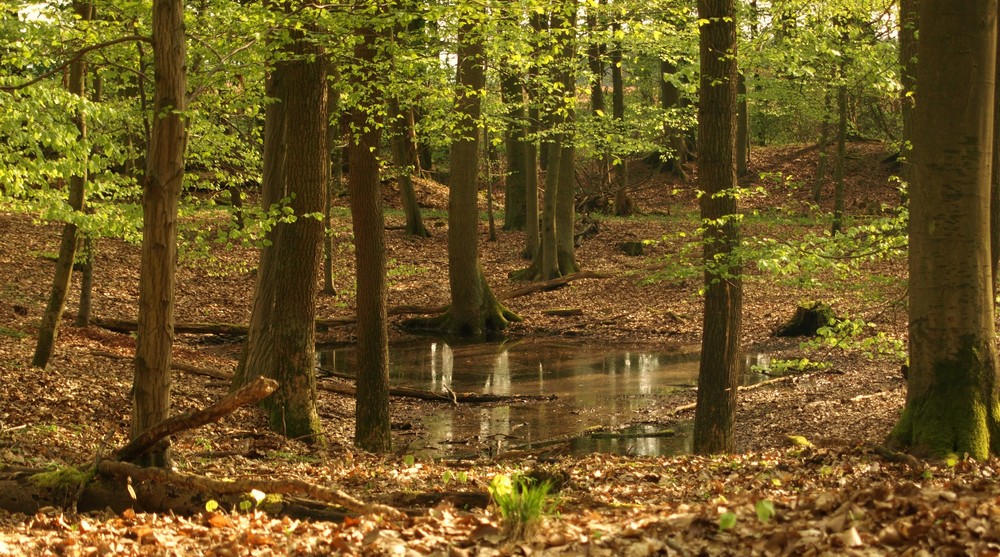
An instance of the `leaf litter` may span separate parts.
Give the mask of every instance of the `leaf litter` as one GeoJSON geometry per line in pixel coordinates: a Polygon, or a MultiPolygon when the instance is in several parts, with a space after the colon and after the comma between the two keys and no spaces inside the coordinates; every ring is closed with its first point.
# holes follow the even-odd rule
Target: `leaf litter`
{"type": "MultiPolygon", "coordinates": [[[[825,275],[820,290],[792,285],[747,269],[743,347],[778,358],[807,358],[829,364],[826,369],[739,393],[735,455],[658,458],[594,454],[576,459],[549,453],[510,460],[482,458],[468,461],[411,459],[404,453],[374,456],[352,448],[353,399],[321,391],[320,412],[331,444],[322,452],[270,433],[259,411],[243,408],[219,423],[178,435],[173,442],[177,469],[218,478],[294,477],[341,489],[364,499],[394,504],[402,494],[442,494],[432,506],[410,508],[410,517],[350,516],[339,522],[274,517],[259,510],[219,509],[192,517],[128,511],[73,514],[47,507],[30,516],[0,512],[0,555],[550,555],[643,555],[1000,554],[1000,500],[996,461],[915,462],[888,458],[877,449],[901,410],[906,388],[896,359],[831,348],[803,348],[798,341],[770,336],[800,302],[821,297],[841,314],[862,318],[894,338],[905,339],[905,311],[900,284],[887,281],[875,298],[859,296],[859,287],[825,275]],[[560,478],[555,510],[527,540],[505,540],[496,509],[455,507],[447,496],[456,492],[483,493],[494,475],[518,471],[560,478]]],[[[44,372],[28,366],[53,267],[40,255],[56,251],[59,227],[0,212],[0,372],[4,384],[0,418],[0,467],[84,466],[126,441],[132,362],[95,355],[98,350],[131,357],[135,340],[129,335],[63,322],[54,359],[44,372]]],[[[616,246],[628,239],[662,240],[696,233],[689,217],[697,208],[692,185],[658,181],[633,194],[645,214],[632,220],[599,216],[598,233],[581,241],[577,255],[584,269],[613,274],[612,278],[579,280],[564,288],[509,300],[508,305],[526,319],[511,330],[513,337],[558,336],[595,344],[615,341],[680,350],[698,346],[701,328],[699,278],[680,274],[656,283],[643,282],[653,268],[684,257],[677,241],[650,242],[643,257],[626,256],[616,246]],[[581,307],[581,315],[551,316],[544,309],[581,307]]],[[[431,240],[408,240],[396,228],[403,218],[395,211],[388,216],[387,239],[391,269],[389,305],[438,305],[447,303],[445,222],[433,219],[431,240]]],[[[196,261],[184,262],[178,270],[178,321],[248,322],[254,275],[244,271],[207,275],[196,261]]],[[[95,282],[95,315],[134,320],[138,278],[138,248],[103,239],[98,247],[95,282]]],[[[853,170],[848,179],[848,205],[858,214],[895,202],[879,144],[851,144],[853,170]]],[[[320,317],[350,316],[354,311],[349,224],[343,211],[335,227],[337,296],[321,296],[317,302],[320,317]]],[[[516,288],[506,274],[525,266],[521,233],[498,230],[499,242],[482,241],[481,252],[490,283],[497,292],[516,288]]],[[[214,343],[196,335],[178,335],[174,359],[207,368],[232,370],[240,344],[214,343]]],[[[205,406],[226,392],[226,381],[178,371],[174,376],[174,413],[205,406]]],[[[753,171],[811,176],[816,150],[789,147],[756,150],[753,171]]],[[[805,211],[809,193],[790,180],[760,182],[767,195],[749,199],[746,210],[780,205],[792,213],[805,211]]],[[[679,392],[653,402],[643,414],[659,424],[692,417],[692,392],[679,392]]],[[[400,428],[438,403],[393,399],[391,411],[394,425],[400,428]]],[[[251,249],[218,249],[217,257],[235,269],[255,256],[251,249]]],[[[872,263],[879,274],[905,278],[905,261],[898,258],[872,263]]],[[[354,332],[348,326],[321,333],[326,342],[351,342],[354,332]]],[[[420,187],[430,206],[447,197],[431,182],[420,187]]],[[[803,229],[778,223],[768,233],[795,236],[803,229]]],[[[768,223],[749,223],[745,234],[759,233],[768,223]]],[[[67,308],[77,305],[78,278],[67,308]]],[[[406,335],[393,327],[395,341],[406,335]]]]}

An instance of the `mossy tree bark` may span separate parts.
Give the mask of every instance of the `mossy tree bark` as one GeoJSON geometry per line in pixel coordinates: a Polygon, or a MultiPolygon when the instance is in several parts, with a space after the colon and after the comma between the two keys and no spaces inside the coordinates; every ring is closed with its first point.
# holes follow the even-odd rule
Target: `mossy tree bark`
{"type": "MultiPolygon", "coordinates": [[[[169,417],[175,289],[175,276],[177,253],[177,212],[184,171],[184,155],[187,139],[185,117],[186,74],[185,69],[186,50],[182,0],[154,0],[152,18],[155,86],[154,91],[153,121],[148,150],[146,171],[143,183],[143,234],[141,251],[138,323],[134,372],[131,438],[135,438],[151,426],[169,417]]],[[[168,444],[164,444],[141,457],[140,465],[165,467],[169,465],[168,444]]]]}
{"type": "MultiPolygon", "coordinates": [[[[32,363],[34,367],[45,368],[52,355],[70,286],[78,245],[78,226],[72,222],[65,222],[61,236],[60,247],[48,303],[39,328],[37,341],[32,363]]],[[[87,178],[86,168],[82,172],[70,177],[70,183],[68,199],[69,206],[76,212],[83,212],[87,178]]],[[[83,97],[85,92],[85,79],[87,66],[85,60],[79,59],[70,64],[68,89],[71,94],[83,97]]],[[[85,22],[91,20],[92,4],[75,0],[73,4],[74,14],[85,22]]],[[[83,112],[79,111],[75,117],[80,141],[85,141],[87,134],[87,128],[83,112]]]]}
{"type": "MultiPolygon", "coordinates": [[[[991,291],[995,300],[1000,284],[1000,141],[997,140],[1000,136],[1000,87],[995,87],[993,101],[994,116],[993,121],[993,136],[991,180],[990,187],[990,231],[991,291]]],[[[1000,17],[998,17],[997,61],[1000,61],[1000,17]]],[[[994,83],[1000,83],[1000,62],[994,68],[994,83]]]]}
{"type": "Polygon", "coordinates": [[[265,401],[268,407],[271,428],[287,437],[301,439],[311,443],[324,443],[316,406],[315,335],[316,300],[325,224],[316,215],[324,215],[329,153],[327,147],[328,106],[325,63],[322,51],[304,37],[302,32],[295,32],[291,50],[295,58],[289,61],[287,71],[286,159],[285,180],[295,221],[281,224],[281,241],[275,254],[276,273],[281,283],[274,298],[272,372],[268,375],[279,382],[278,390],[265,401]]]}
{"type": "Polygon", "coordinates": [[[922,456],[941,457],[953,453],[983,460],[1000,452],[1000,394],[997,387],[994,319],[989,248],[989,209],[997,3],[968,0],[921,0],[917,81],[920,95],[913,114],[913,151],[911,163],[909,269],[909,344],[910,364],[906,405],[890,437],[891,444],[922,456]]]}
{"type": "MultiPolygon", "coordinates": [[[[358,447],[374,452],[387,452],[391,450],[389,396],[386,259],[384,232],[384,220],[377,153],[380,142],[380,126],[373,122],[366,108],[379,106],[378,80],[359,74],[352,77],[352,85],[363,94],[359,104],[352,109],[351,137],[349,143],[349,181],[353,229],[356,243],[358,369],[357,373],[355,443],[358,447]]],[[[365,28],[358,32],[364,39],[355,46],[355,56],[364,71],[374,63],[377,36],[373,29],[365,28]]]]}
{"type": "Polygon", "coordinates": [[[699,19],[708,22],[699,27],[701,68],[698,122],[699,181],[701,214],[705,229],[703,250],[705,295],[702,344],[694,432],[694,451],[700,455],[732,451],[740,357],[741,312],[742,298],[741,268],[733,252],[740,245],[735,190],[737,183],[735,154],[736,132],[737,75],[735,10],[733,0],[698,0],[699,19]]]}

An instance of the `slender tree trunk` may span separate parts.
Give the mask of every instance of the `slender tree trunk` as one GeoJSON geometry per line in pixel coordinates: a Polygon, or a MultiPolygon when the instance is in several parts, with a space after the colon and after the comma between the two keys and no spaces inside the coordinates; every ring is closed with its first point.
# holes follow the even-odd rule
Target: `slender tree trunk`
{"type": "MultiPolygon", "coordinates": [[[[74,324],[78,327],[89,327],[92,312],[93,300],[93,278],[96,244],[93,234],[85,234],[83,240],[83,266],[81,272],[81,288],[77,314],[74,324]]],[[[96,103],[102,102],[103,90],[102,81],[96,69],[93,73],[92,100],[96,103]]],[[[95,17],[93,6],[91,12],[91,20],[95,17]]],[[[87,207],[88,213],[92,211],[93,207],[87,207]]]]}
{"type": "Polygon", "coordinates": [[[281,285],[276,291],[273,313],[273,378],[279,382],[278,388],[267,401],[272,429],[288,437],[321,444],[325,444],[316,406],[315,335],[316,299],[324,233],[324,225],[321,219],[307,215],[324,214],[329,154],[326,143],[328,118],[326,71],[322,50],[306,41],[304,36],[292,34],[296,41],[291,47],[296,59],[289,62],[286,75],[288,90],[286,136],[287,145],[285,178],[295,221],[282,224],[281,242],[274,258],[281,285]]]}
{"type": "Polygon", "coordinates": [[[505,210],[503,230],[525,230],[527,217],[527,152],[528,146],[525,127],[526,115],[524,93],[521,77],[515,73],[514,69],[510,67],[502,82],[502,101],[505,107],[508,120],[505,136],[506,160],[505,195],[505,210]]]}
{"type": "Polygon", "coordinates": [[[562,168],[560,163],[562,138],[557,135],[543,145],[548,153],[549,166],[545,174],[545,186],[543,194],[543,204],[541,214],[541,234],[540,273],[537,277],[542,280],[549,280],[560,276],[557,248],[558,242],[556,213],[559,178],[562,168]]]}
{"type": "Polygon", "coordinates": [[[822,188],[825,179],[828,160],[828,153],[830,129],[831,125],[830,121],[831,109],[831,95],[828,90],[825,95],[823,116],[821,126],[821,133],[819,142],[818,165],[816,175],[814,181],[812,195],[813,201],[818,204],[821,200],[822,188]]]}
{"type": "MultiPolygon", "coordinates": [[[[844,187],[846,159],[847,119],[847,85],[842,83],[838,88],[838,125],[837,148],[837,158],[834,173],[835,188],[834,193],[834,210],[831,233],[835,235],[842,232],[844,205],[844,187]]],[[[841,71],[842,79],[846,77],[841,71]]]]}
{"type": "MultiPolygon", "coordinates": [[[[272,325],[276,292],[280,285],[275,262],[275,254],[281,242],[281,227],[272,222],[272,227],[265,237],[266,241],[260,252],[253,303],[247,337],[236,368],[231,389],[235,390],[261,376],[269,378],[274,346],[272,325]]],[[[285,181],[285,160],[286,156],[285,133],[287,112],[288,90],[286,81],[287,63],[282,61],[275,64],[266,83],[267,95],[274,101],[268,103],[265,110],[261,206],[266,212],[275,207],[286,194],[285,181]]]]}
{"type": "Polygon", "coordinates": [[[326,194],[324,218],[323,269],[324,279],[323,294],[331,296],[336,295],[333,268],[333,255],[334,247],[332,230],[330,226],[332,221],[332,206],[335,193],[341,189],[343,185],[341,136],[339,92],[334,86],[330,85],[328,89],[328,111],[330,116],[327,128],[327,146],[330,156],[329,178],[325,187],[326,194]]]}
{"type": "MultiPolygon", "coordinates": [[[[674,175],[683,181],[687,179],[684,166],[688,159],[688,152],[683,130],[666,123],[664,127],[664,134],[669,155],[668,162],[674,175]]],[[[660,87],[660,100],[661,108],[666,112],[674,111],[682,107],[681,92],[672,79],[667,79],[667,76],[671,76],[677,73],[677,68],[675,64],[666,60],[660,60],[660,67],[661,78],[660,87]]]]}
{"type": "Polygon", "coordinates": [[[699,27],[701,69],[699,111],[699,188],[703,193],[700,200],[702,220],[704,224],[705,304],[694,435],[694,450],[698,455],[732,451],[738,379],[741,364],[740,349],[742,295],[741,266],[734,253],[740,242],[737,215],[736,198],[731,193],[737,185],[735,153],[736,132],[737,75],[735,10],[733,0],[698,0],[698,17],[706,22],[699,27]]]}
{"type": "MultiPolygon", "coordinates": [[[[575,121],[574,99],[565,109],[566,113],[564,120],[566,132],[560,135],[559,171],[556,198],[556,257],[560,277],[580,270],[575,257],[574,235],[575,215],[575,169],[576,161],[574,141],[575,133],[573,129],[575,121]]],[[[576,76],[571,64],[575,56],[575,18],[576,0],[569,0],[564,7],[565,11],[561,57],[566,67],[561,72],[561,84],[567,98],[575,99],[576,95],[575,80],[576,76]]]]}
{"type": "MultiPolygon", "coordinates": [[[[363,93],[361,100],[352,110],[352,134],[349,144],[349,179],[352,219],[356,245],[357,290],[358,320],[357,324],[358,360],[356,403],[355,445],[371,452],[387,452],[391,450],[389,397],[386,259],[384,232],[384,220],[377,153],[380,142],[380,126],[371,120],[367,107],[377,106],[382,102],[377,84],[366,83],[362,75],[352,77],[353,84],[363,93]]],[[[375,64],[377,34],[369,27],[358,32],[364,39],[355,46],[355,59],[365,66],[375,64]]]]}
{"type": "Polygon", "coordinates": [[[919,455],[936,458],[952,454],[983,460],[1000,453],[1000,398],[996,377],[997,360],[989,244],[989,208],[997,27],[997,3],[968,0],[920,0],[919,99],[914,109],[909,242],[909,342],[910,364],[906,404],[889,442],[919,455]]]}
{"type": "Polygon", "coordinates": [[[390,149],[396,169],[396,176],[405,217],[405,231],[409,236],[424,237],[431,237],[423,222],[413,184],[412,176],[418,164],[416,159],[410,159],[409,132],[409,111],[402,111],[397,97],[392,97],[389,102],[389,113],[391,124],[390,149]]]}
{"type": "MultiPolygon", "coordinates": [[[[591,109],[594,114],[601,118],[605,111],[604,77],[605,71],[604,57],[606,54],[607,44],[596,39],[602,28],[596,12],[604,2],[604,0],[598,0],[597,6],[589,6],[587,14],[587,25],[591,38],[588,48],[588,64],[591,75],[590,99],[591,109]]],[[[600,183],[602,191],[607,191],[611,183],[611,167],[607,149],[603,149],[599,162],[600,183]]]]}
{"type": "MultiPolygon", "coordinates": [[[[525,156],[525,176],[526,226],[524,257],[533,261],[538,257],[541,239],[540,234],[538,196],[539,148],[537,139],[532,139],[527,142],[525,156]]],[[[541,97],[538,83],[539,71],[537,65],[533,65],[529,68],[528,83],[526,94],[528,103],[527,120],[528,127],[527,132],[529,137],[534,138],[540,130],[540,114],[537,104],[541,97]]],[[[542,25],[541,16],[534,13],[531,17],[531,25],[536,37],[541,33],[542,25]]],[[[535,53],[540,49],[536,42],[533,46],[535,53]]]]}
{"type": "Polygon", "coordinates": [[[749,118],[746,94],[747,92],[745,77],[742,73],[739,73],[737,88],[738,101],[737,106],[736,158],[737,172],[737,176],[744,176],[748,173],[749,151],[749,118]]]}
{"type": "MultiPolygon", "coordinates": [[[[612,80],[612,118],[619,123],[623,122],[625,110],[622,45],[617,39],[610,53],[610,60],[612,80]]],[[[617,185],[614,203],[614,213],[619,216],[628,216],[634,212],[635,207],[628,195],[629,162],[627,157],[623,157],[621,164],[616,167],[617,173],[617,185]]],[[[622,25],[615,20],[612,24],[612,30],[617,38],[622,25]]]]}
{"type": "MultiPolygon", "coordinates": [[[[136,345],[131,438],[135,438],[151,426],[167,418],[170,410],[170,388],[174,316],[177,222],[178,203],[183,179],[186,132],[184,119],[186,86],[185,64],[186,56],[182,1],[178,0],[154,0],[152,17],[155,87],[152,125],[143,190],[143,209],[144,221],[141,254],[138,323],[136,345]]],[[[164,467],[169,465],[168,445],[164,444],[144,455],[140,460],[143,465],[164,467]]]]}
{"type": "MultiPolygon", "coordinates": [[[[38,338],[33,358],[32,365],[41,368],[46,367],[53,353],[60,323],[71,283],[72,273],[77,251],[78,239],[78,226],[69,221],[64,224],[61,237],[59,255],[57,260],[48,302],[39,327],[38,338]]],[[[86,161],[84,161],[84,169],[80,174],[70,177],[69,197],[68,202],[74,212],[83,212],[87,178],[86,161]]],[[[71,64],[68,87],[70,93],[83,98],[85,91],[86,63],[81,58],[71,64]]],[[[90,3],[73,1],[74,13],[83,21],[90,21],[92,8],[90,3]]],[[[87,129],[83,112],[79,110],[75,117],[80,141],[86,141],[87,129]]]]}

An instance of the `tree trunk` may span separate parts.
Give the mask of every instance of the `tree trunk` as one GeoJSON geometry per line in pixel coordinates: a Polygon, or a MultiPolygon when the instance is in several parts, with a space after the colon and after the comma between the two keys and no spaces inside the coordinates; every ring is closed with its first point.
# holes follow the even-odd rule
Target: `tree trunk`
{"type": "Polygon", "coordinates": [[[952,454],[983,460],[1000,452],[998,413],[1000,406],[996,377],[996,353],[989,245],[989,199],[996,50],[996,3],[967,0],[921,0],[919,15],[921,23],[917,80],[920,95],[913,114],[913,154],[911,164],[911,206],[909,266],[909,345],[910,363],[906,405],[889,441],[916,454],[936,458],[952,454]]]}
{"type": "Polygon", "coordinates": [[[452,303],[447,316],[447,331],[458,336],[478,337],[490,332],[504,330],[510,319],[517,318],[497,301],[485,279],[478,257],[477,177],[478,173],[481,105],[481,93],[485,86],[485,57],[481,28],[475,21],[463,23],[459,30],[458,41],[457,93],[456,111],[460,117],[451,149],[452,164],[449,193],[449,224],[448,237],[450,293],[452,303]]]}
{"type": "MultiPolygon", "coordinates": [[[[601,24],[596,13],[605,0],[598,0],[597,5],[588,7],[586,22],[591,38],[588,48],[588,64],[591,75],[590,100],[591,110],[596,116],[601,117],[605,111],[604,77],[606,68],[603,59],[606,53],[607,44],[596,39],[601,30],[601,24]]],[[[611,183],[611,177],[610,158],[605,149],[600,155],[599,165],[600,183],[602,190],[606,192],[611,183]]]]}
{"type": "Polygon", "coordinates": [[[526,114],[522,81],[513,68],[508,68],[502,83],[502,102],[505,107],[508,120],[505,135],[506,161],[504,230],[525,230],[527,217],[527,152],[528,146],[525,127],[526,114]]]}
{"type": "MultiPolygon", "coordinates": [[[[847,84],[841,84],[838,88],[838,119],[837,158],[834,173],[835,188],[834,193],[834,210],[831,232],[834,236],[842,231],[844,206],[844,188],[846,156],[847,122],[847,84]]],[[[842,79],[847,77],[841,72],[842,79]]]]}
{"type": "MultiPolygon", "coordinates": [[[[358,364],[356,402],[355,446],[373,452],[387,452],[391,450],[389,398],[386,259],[384,232],[384,220],[377,153],[380,142],[380,127],[370,120],[366,107],[377,106],[380,101],[377,89],[364,86],[363,76],[354,76],[355,84],[366,94],[352,111],[352,137],[349,143],[350,154],[349,179],[352,219],[356,246],[355,253],[357,273],[357,352],[358,364]]],[[[355,46],[355,58],[363,65],[374,64],[376,35],[374,29],[366,28],[358,32],[365,39],[355,46]]]]}
{"type": "MultiPolygon", "coordinates": [[[[617,38],[610,53],[610,60],[612,80],[612,118],[620,124],[624,119],[625,108],[624,91],[622,46],[617,38]]],[[[627,194],[629,170],[627,156],[621,162],[616,168],[617,178],[617,185],[614,211],[617,216],[629,216],[634,212],[635,206],[627,194]]],[[[615,20],[612,24],[612,30],[616,38],[621,28],[621,24],[615,20]]]]}
{"type": "Polygon", "coordinates": [[[343,185],[341,134],[339,92],[334,86],[330,85],[328,89],[328,111],[330,116],[327,128],[327,146],[330,158],[329,178],[325,187],[326,194],[324,218],[323,269],[324,279],[323,294],[331,296],[336,295],[333,268],[333,253],[334,247],[332,230],[330,226],[332,219],[332,206],[335,193],[341,190],[343,185]]]}
{"type": "MultiPolygon", "coordinates": [[[[170,371],[174,316],[177,222],[178,203],[183,180],[186,133],[184,116],[186,88],[185,62],[186,54],[182,0],[154,0],[152,22],[155,77],[153,119],[143,187],[143,235],[141,251],[138,323],[136,346],[131,438],[135,438],[151,426],[167,418],[170,410],[170,371]]],[[[140,463],[147,466],[169,467],[168,442],[141,457],[140,463]]]]}
{"type": "Polygon", "coordinates": [[[699,112],[699,188],[703,193],[700,200],[704,231],[705,304],[694,435],[694,450],[698,455],[732,451],[738,379],[741,364],[740,351],[742,290],[740,263],[733,252],[740,243],[734,190],[737,185],[735,153],[737,88],[736,29],[733,0],[698,0],[699,19],[707,22],[699,27],[701,68],[699,112]]]}
{"type": "MultiPolygon", "coordinates": [[[[93,300],[93,277],[96,243],[92,234],[85,234],[83,240],[83,266],[81,272],[81,285],[77,316],[74,323],[77,327],[89,327],[92,312],[93,300]]],[[[92,100],[96,103],[102,102],[103,90],[101,77],[95,69],[93,73],[93,87],[92,100]]],[[[94,8],[91,6],[91,19],[95,17],[94,8]]],[[[91,212],[93,208],[88,206],[87,211],[91,212]]]]}
{"type": "Polygon", "coordinates": [[[829,91],[827,91],[824,100],[824,109],[821,126],[821,132],[819,143],[818,164],[813,186],[812,195],[813,202],[818,204],[821,200],[822,188],[825,179],[828,160],[829,134],[830,135],[831,96],[829,91]]]}
{"type": "Polygon", "coordinates": [[[326,72],[322,51],[297,33],[291,51],[298,57],[289,62],[286,75],[288,88],[287,105],[285,180],[295,221],[282,224],[281,240],[275,255],[276,273],[281,283],[274,298],[272,372],[269,376],[279,381],[279,388],[267,401],[272,429],[290,438],[301,439],[310,443],[325,443],[316,407],[315,358],[315,329],[316,299],[324,233],[323,220],[312,215],[323,215],[329,158],[326,142],[328,119],[326,72]]]}
{"type": "MultiPolygon", "coordinates": [[[[684,166],[688,159],[688,152],[683,130],[666,123],[664,127],[664,134],[669,158],[667,160],[673,174],[683,181],[687,179],[684,166]]],[[[667,79],[667,75],[673,75],[678,71],[675,64],[666,60],[660,60],[660,67],[661,78],[660,87],[660,106],[667,113],[681,108],[681,91],[671,79],[667,79]]]]}
{"type": "Polygon", "coordinates": [[[409,111],[401,110],[398,98],[394,97],[389,100],[389,116],[391,124],[390,149],[396,169],[396,176],[405,217],[405,231],[407,235],[426,238],[431,235],[423,223],[413,184],[412,176],[418,164],[416,159],[411,157],[409,145],[409,111]]]}
{"type": "MultiPolygon", "coordinates": [[[[539,149],[537,140],[533,139],[526,144],[525,161],[525,176],[526,226],[524,257],[533,261],[537,258],[541,240],[539,223],[538,190],[539,149]]],[[[527,120],[527,130],[528,136],[534,138],[540,130],[540,115],[537,103],[541,96],[538,83],[538,66],[533,64],[529,68],[526,94],[528,103],[527,120]]],[[[540,14],[532,14],[531,19],[531,25],[536,37],[540,34],[543,27],[540,14]]],[[[539,48],[537,43],[533,43],[533,51],[537,52],[539,48]]]]}
{"type": "MultiPolygon", "coordinates": [[[[561,136],[561,150],[559,158],[560,167],[558,181],[556,223],[557,240],[556,244],[559,275],[564,276],[581,270],[575,258],[574,232],[575,220],[576,154],[574,142],[575,133],[572,128],[575,120],[575,112],[572,105],[567,108],[566,123],[569,127],[566,133],[561,136]]],[[[569,98],[575,99],[575,72],[568,70],[564,73],[563,84],[569,98]]],[[[573,59],[574,53],[573,37],[574,29],[571,22],[569,29],[570,37],[566,46],[564,55],[567,62],[573,59]]]]}
{"type": "Polygon", "coordinates": [[[909,182],[909,157],[912,146],[912,137],[915,82],[917,63],[917,44],[918,12],[920,0],[900,0],[899,9],[899,26],[900,84],[901,84],[900,97],[901,104],[902,134],[899,159],[901,164],[900,177],[904,182],[909,182]]]}
{"type": "MultiPolygon", "coordinates": [[[[37,343],[33,358],[32,365],[44,369],[47,365],[54,349],[60,323],[71,283],[72,273],[78,246],[77,225],[68,221],[64,224],[61,237],[59,254],[55,269],[52,286],[46,309],[39,327],[37,343]]],[[[86,166],[87,162],[83,160],[84,168],[81,174],[70,177],[70,182],[68,203],[75,213],[83,211],[87,178],[86,166]]],[[[68,87],[70,93],[80,97],[84,97],[85,89],[86,64],[81,58],[70,64],[70,71],[68,87]]],[[[83,21],[90,21],[92,8],[90,3],[74,0],[73,5],[74,13],[83,21]]],[[[87,129],[83,112],[79,110],[75,117],[80,141],[86,141],[87,129]]]]}
{"type": "MultiPolygon", "coordinates": [[[[249,329],[234,376],[231,388],[235,390],[261,376],[269,377],[273,353],[273,317],[276,292],[279,286],[275,262],[275,254],[280,241],[281,228],[272,223],[272,227],[265,237],[265,243],[260,252],[249,329]]],[[[265,110],[261,206],[266,212],[275,207],[285,195],[285,132],[287,112],[288,90],[286,82],[287,62],[276,62],[266,82],[267,96],[274,100],[267,104],[265,110]]]]}
{"type": "Polygon", "coordinates": [[[747,94],[745,76],[739,72],[737,87],[738,102],[737,107],[736,157],[737,177],[745,176],[748,172],[749,152],[749,118],[746,94],[747,94]]]}

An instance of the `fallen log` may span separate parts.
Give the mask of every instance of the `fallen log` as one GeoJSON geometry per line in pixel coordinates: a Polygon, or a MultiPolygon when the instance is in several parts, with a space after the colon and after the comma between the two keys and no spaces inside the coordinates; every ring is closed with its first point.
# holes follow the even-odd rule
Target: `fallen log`
{"type": "MultiPolygon", "coordinates": [[[[226,323],[175,323],[173,332],[181,334],[208,334],[242,336],[247,334],[249,328],[245,325],[226,323]]],[[[98,327],[117,332],[128,334],[137,331],[137,321],[102,318],[96,317],[91,319],[91,323],[98,327]]]]}
{"type": "Polygon", "coordinates": [[[366,503],[340,490],[328,488],[296,479],[267,480],[263,479],[221,480],[159,468],[144,468],[123,462],[104,460],[98,466],[98,472],[123,481],[153,482],[159,484],[168,484],[198,492],[226,495],[243,495],[255,490],[268,494],[289,495],[302,495],[321,502],[337,505],[360,514],[377,513],[396,518],[404,516],[398,510],[390,506],[376,503],[366,503]]]}

